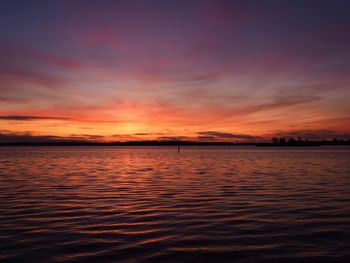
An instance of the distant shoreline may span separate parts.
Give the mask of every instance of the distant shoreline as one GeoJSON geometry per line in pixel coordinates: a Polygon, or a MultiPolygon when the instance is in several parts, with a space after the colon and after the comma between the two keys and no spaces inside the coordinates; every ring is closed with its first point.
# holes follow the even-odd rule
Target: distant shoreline
{"type": "Polygon", "coordinates": [[[292,141],[280,143],[256,142],[244,142],[240,143],[234,142],[205,142],[183,141],[138,141],[116,142],[97,142],[75,141],[63,141],[41,142],[18,142],[0,143],[0,147],[3,146],[56,146],[245,146],[268,147],[306,147],[329,146],[350,146],[350,140],[334,140],[332,141],[292,141]]]}

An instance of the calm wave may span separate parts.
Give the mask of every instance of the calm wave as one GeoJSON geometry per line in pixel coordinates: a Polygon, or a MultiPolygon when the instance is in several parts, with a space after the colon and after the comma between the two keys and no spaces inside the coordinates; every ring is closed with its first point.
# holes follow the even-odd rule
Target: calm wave
{"type": "Polygon", "coordinates": [[[178,154],[176,147],[123,148],[83,147],[40,147],[26,148],[0,148],[0,262],[347,262],[350,258],[350,148],[262,149],[256,148],[202,147],[184,148],[178,154]]]}

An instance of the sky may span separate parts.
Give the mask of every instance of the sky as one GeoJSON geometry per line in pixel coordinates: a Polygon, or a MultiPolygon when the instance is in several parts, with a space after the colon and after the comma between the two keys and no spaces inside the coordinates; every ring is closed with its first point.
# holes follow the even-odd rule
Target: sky
{"type": "Polygon", "coordinates": [[[58,139],[104,141],[151,140],[248,141],[269,140],[272,136],[301,137],[311,139],[350,138],[350,0],[284,0],[209,1],[203,0],[141,0],[109,1],[49,0],[35,1],[1,0],[0,5],[0,142],[54,140],[58,139]]]}

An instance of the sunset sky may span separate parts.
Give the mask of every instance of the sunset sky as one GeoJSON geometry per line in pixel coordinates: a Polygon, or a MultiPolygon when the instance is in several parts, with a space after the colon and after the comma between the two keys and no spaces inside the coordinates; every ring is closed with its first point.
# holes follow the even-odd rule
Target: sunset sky
{"type": "Polygon", "coordinates": [[[300,136],[312,139],[329,138],[350,138],[350,1],[322,0],[296,1],[228,1],[150,0],[100,1],[56,0],[30,1],[2,0],[0,4],[0,142],[70,139],[108,141],[155,139],[159,140],[178,139],[213,141],[255,141],[277,136],[300,136]]]}

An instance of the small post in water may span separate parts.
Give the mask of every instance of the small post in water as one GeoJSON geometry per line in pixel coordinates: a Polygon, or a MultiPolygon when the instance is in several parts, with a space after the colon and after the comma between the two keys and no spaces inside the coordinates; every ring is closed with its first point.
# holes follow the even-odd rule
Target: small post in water
{"type": "Polygon", "coordinates": [[[178,145],[178,151],[177,151],[179,154],[180,150],[180,145],[178,145]]]}

